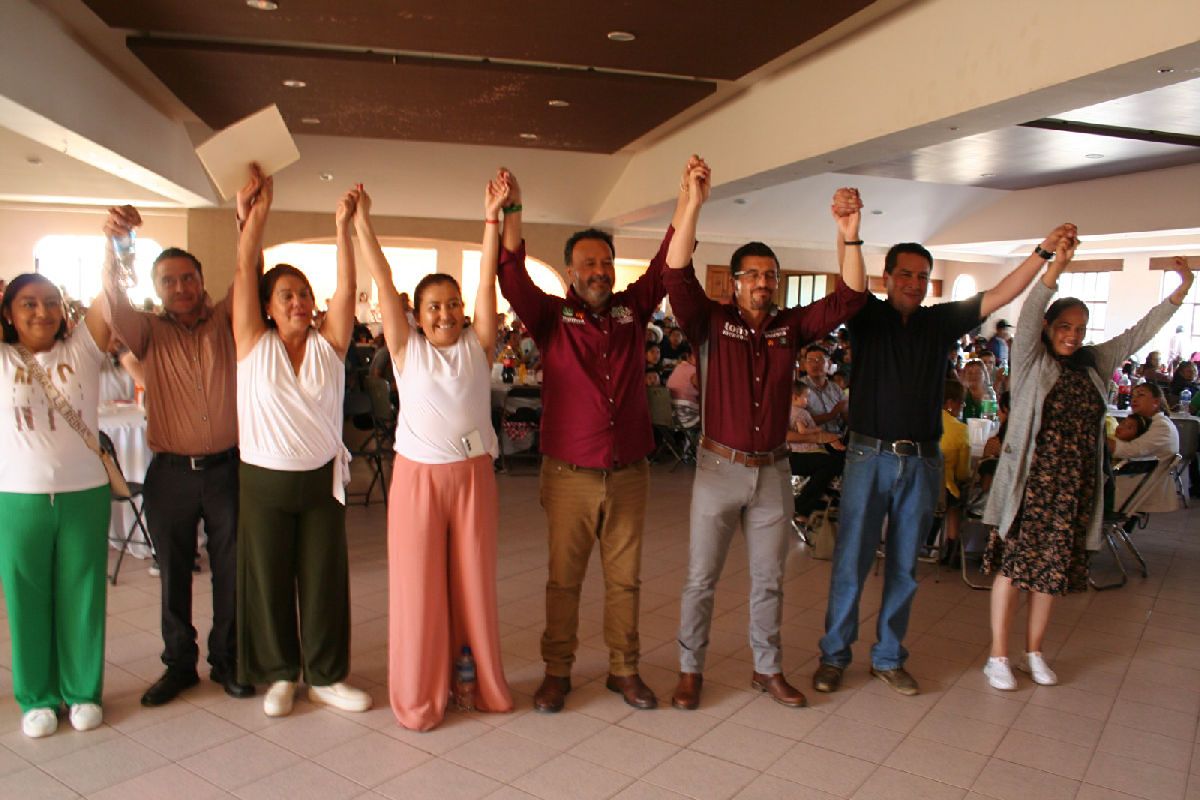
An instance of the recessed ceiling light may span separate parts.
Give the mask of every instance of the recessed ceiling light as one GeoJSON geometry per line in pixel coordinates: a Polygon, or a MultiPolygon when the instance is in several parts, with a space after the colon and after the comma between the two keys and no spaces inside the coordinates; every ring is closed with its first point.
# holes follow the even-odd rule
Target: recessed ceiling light
{"type": "Polygon", "coordinates": [[[328,172],[322,172],[319,176],[320,180],[326,182],[331,182],[334,177],[332,173],[328,172]]]}
{"type": "Polygon", "coordinates": [[[958,131],[960,127],[956,126],[950,126],[948,129],[951,131],[958,131]]]}
{"type": "Polygon", "coordinates": [[[884,211],[879,209],[875,209],[870,212],[873,215],[883,215],[884,211]]]}
{"type": "Polygon", "coordinates": [[[273,11],[278,9],[278,3],[271,0],[246,0],[246,5],[253,9],[263,11],[273,11]]]}
{"type": "Polygon", "coordinates": [[[519,133],[519,138],[526,140],[536,140],[539,138],[537,134],[528,132],[519,133]]]}
{"type": "Polygon", "coordinates": [[[996,173],[992,173],[988,172],[989,173],[983,173],[978,176],[981,178],[987,178],[994,177],[996,173]]]}
{"type": "Polygon", "coordinates": [[[732,201],[736,204],[741,205],[745,205],[748,201],[744,198],[737,198],[732,201]]]}
{"type": "Polygon", "coordinates": [[[311,125],[317,125],[321,122],[319,118],[315,117],[302,117],[300,121],[302,124],[311,125]]]}
{"type": "Polygon", "coordinates": [[[1101,159],[1105,157],[1105,154],[1095,153],[1088,153],[1083,157],[1090,159],[1101,159]]]}
{"type": "Polygon", "coordinates": [[[570,106],[570,102],[565,100],[559,99],[552,99],[548,101],[548,107],[559,108],[565,108],[570,106]]]}
{"type": "Polygon", "coordinates": [[[610,41],[623,43],[633,41],[637,38],[632,32],[616,30],[607,33],[607,37],[610,41]]]}
{"type": "Polygon", "coordinates": [[[30,155],[25,158],[26,162],[30,165],[35,166],[39,166],[43,164],[43,161],[41,157],[34,155],[30,155]]]}
{"type": "Polygon", "coordinates": [[[294,79],[289,79],[282,81],[282,86],[289,88],[305,88],[307,85],[306,81],[294,79]]]}
{"type": "Polygon", "coordinates": [[[1156,71],[1160,74],[1170,74],[1174,72],[1174,69],[1169,67],[1161,67],[1156,71]]]}

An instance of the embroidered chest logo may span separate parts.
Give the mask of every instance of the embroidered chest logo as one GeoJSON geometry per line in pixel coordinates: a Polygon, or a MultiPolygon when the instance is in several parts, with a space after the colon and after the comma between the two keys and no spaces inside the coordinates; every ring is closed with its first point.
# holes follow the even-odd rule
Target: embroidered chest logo
{"type": "Polygon", "coordinates": [[[768,347],[784,347],[788,345],[787,328],[780,328],[765,332],[766,343],[768,347]]]}
{"type": "Polygon", "coordinates": [[[562,308],[562,322],[581,325],[586,324],[583,312],[579,310],[576,310],[569,306],[564,305],[562,308]]]}
{"type": "Polygon", "coordinates": [[[729,322],[725,322],[722,329],[721,334],[727,337],[743,341],[748,340],[748,333],[747,329],[729,322]]]}
{"type": "Polygon", "coordinates": [[[632,310],[625,306],[615,306],[611,308],[610,314],[615,321],[622,324],[631,324],[634,320],[632,310]]]}

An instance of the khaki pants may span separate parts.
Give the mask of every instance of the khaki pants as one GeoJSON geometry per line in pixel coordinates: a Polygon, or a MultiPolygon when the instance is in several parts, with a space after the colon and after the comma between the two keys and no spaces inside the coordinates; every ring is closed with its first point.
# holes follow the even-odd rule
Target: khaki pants
{"type": "Polygon", "coordinates": [[[641,547],[649,480],[648,464],[644,461],[613,471],[581,468],[553,458],[544,457],[541,469],[541,502],[547,514],[549,535],[549,573],[546,595],[546,626],[541,645],[547,675],[569,677],[578,644],[577,632],[580,593],[594,541],[599,541],[605,587],[604,635],[610,651],[610,673],[619,677],[637,674],[639,653],[638,616],[641,547]]]}

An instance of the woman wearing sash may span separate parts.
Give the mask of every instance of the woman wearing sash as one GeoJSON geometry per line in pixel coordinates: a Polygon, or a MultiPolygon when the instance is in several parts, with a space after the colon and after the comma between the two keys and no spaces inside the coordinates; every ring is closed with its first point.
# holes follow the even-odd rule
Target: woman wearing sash
{"type": "Polygon", "coordinates": [[[2,302],[3,343],[0,347],[0,484],[0,570],[11,637],[13,694],[23,713],[21,730],[32,739],[55,733],[62,704],[69,706],[69,722],[78,731],[90,730],[101,725],[106,609],[107,533],[111,506],[109,484],[104,466],[74,426],[56,408],[52,394],[65,401],[94,437],[98,420],[99,375],[111,335],[98,297],[83,322],[68,334],[62,295],[42,274],[22,274],[9,283],[2,302]]]}
{"type": "Polygon", "coordinates": [[[389,692],[392,709],[402,727],[427,731],[440,723],[445,712],[453,662],[466,646],[472,649],[478,676],[477,708],[484,711],[507,712],[514,706],[501,664],[496,593],[496,540],[498,501],[492,462],[499,451],[490,418],[490,356],[497,337],[495,279],[499,248],[499,216],[509,191],[503,172],[488,184],[485,194],[485,225],[473,324],[466,328],[462,295],[456,280],[447,274],[431,274],[421,280],[414,291],[414,318],[410,320],[369,220],[370,198],[364,191],[359,195],[355,223],[365,258],[379,292],[383,323],[400,397],[388,523],[389,579],[389,692]]]}
{"type": "Polygon", "coordinates": [[[238,541],[238,618],[239,680],[244,683],[270,683],[263,709],[268,716],[284,716],[291,712],[296,686],[303,672],[310,700],[348,711],[365,711],[371,705],[370,695],[343,682],[349,671],[350,617],[348,563],[345,530],[345,486],[349,457],[342,442],[344,365],[354,320],[355,274],[349,226],[358,194],[353,189],[343,197],[336,212],[338,283],[321,328],[313,327],[314,295],[307,278],[293,266],[279,264],[258,279],[257,269],[273,188],[255,165],[247,191],[253,204],[240,237],[233,291],[233,328],[238,360],[237,399],[241,463],[238,541]]]}

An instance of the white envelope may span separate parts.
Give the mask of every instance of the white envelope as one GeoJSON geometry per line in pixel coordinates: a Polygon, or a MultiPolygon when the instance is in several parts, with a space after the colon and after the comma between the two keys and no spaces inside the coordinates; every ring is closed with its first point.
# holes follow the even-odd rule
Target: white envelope
{"type": "Polygon", "coordinates": [[[196,152],[224,200],[233,197],[249,178],[250,163],[258,162],[266,176],[270,176],[298,160],[299,152],[276,105],[273,104],[227,127],[196,148],[196,152]]]}

